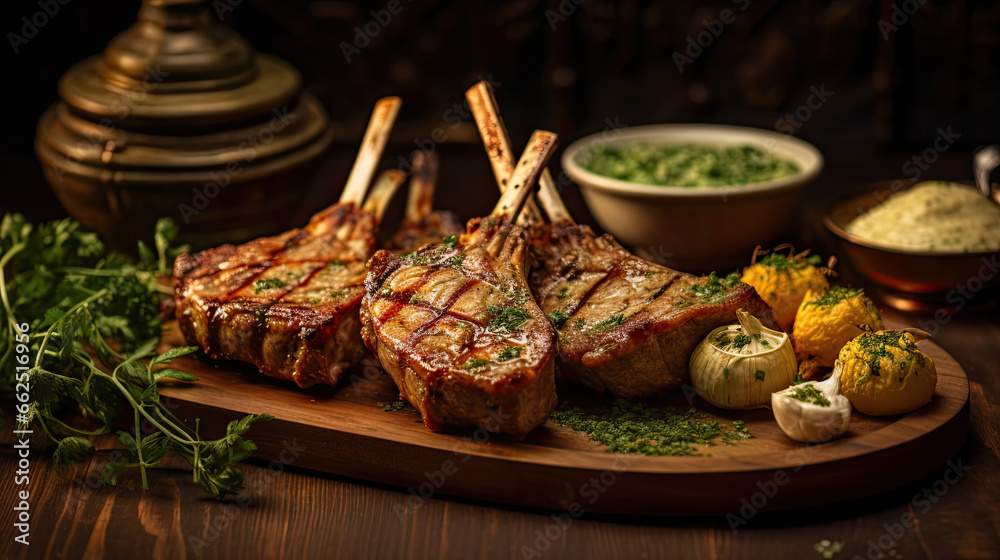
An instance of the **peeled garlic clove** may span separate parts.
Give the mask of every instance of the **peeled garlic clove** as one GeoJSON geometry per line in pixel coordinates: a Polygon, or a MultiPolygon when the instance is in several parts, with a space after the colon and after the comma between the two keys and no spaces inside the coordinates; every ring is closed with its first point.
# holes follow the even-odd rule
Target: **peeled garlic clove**
{"type": "Polygon", "coordinates": [[[776,421],[786,435],[795,441],[816,443],[828,441],[843,435],[849,427],[852,408],[849,400],[840,393],[840,377],[843,369],[841,364],[837,361],[833,374],[827,380],[820,382],[811,381],[792,386],[787,389],[772,394],[771,401],[776,421]]]}

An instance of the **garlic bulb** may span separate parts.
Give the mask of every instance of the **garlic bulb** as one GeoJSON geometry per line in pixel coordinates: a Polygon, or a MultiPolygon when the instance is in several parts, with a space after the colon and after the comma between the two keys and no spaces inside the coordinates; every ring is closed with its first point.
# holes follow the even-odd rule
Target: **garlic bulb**
{"type": "Polygon", "coordinates": [[[693,352],[689,364],[692,383],[700,396],[713,405],[727,409],[750,409],[765,406],[770,400],[773,392],[782,390],[790,385],[797,370],[797,364],[793,348],[787,334],[764,327],[759,320],[741,309],[736,312],[739,324],[720,327],[712,331],[693,352]]]}
{"type": "Polygon", "coordinates": [[[843,369],[842,363],[838,361],[830,378],[824,381],[808,381],[773,394],[771,398],[772,407],[776,421],[784,433],[791,439],[802,442],[825,442],[841,436],[847,429],[850,422],[852,407],[850,401],[840,393],[840,380],[843,369]]]}

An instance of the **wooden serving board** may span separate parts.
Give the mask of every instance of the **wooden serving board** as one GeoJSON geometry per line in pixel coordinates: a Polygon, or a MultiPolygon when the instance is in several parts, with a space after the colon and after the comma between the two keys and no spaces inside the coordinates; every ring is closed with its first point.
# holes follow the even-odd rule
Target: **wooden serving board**
{"type": "MultiPolygon", "coordinates": [[[[259,447],[255,457],[319,471],[406,488],[393,512],[402,518],[415,512],[427,497],[445,495],[576,513],[580,511],[657,515],[714,515],[731,513],[743,518],[757,511],[779,510],[853,499],[885,491],[920,478],[944,464],[963,445],[969,426],[969,382],[960,365],[941,348],[926,340],[920,347],[934,359],[939,378],[932,402],[907,416],[871,417],[854,412],[848,432],[842,438],[818,446],[793,443],[779,429],[770,410],[734,412],[714,408],[698,397],[677,394],[663,402],[684,411],[693,405],[711,417],[728,422],[741,418],[755,437],[735,444],[702,447],[704,455],[691,457],[655,457],[612,454],[582,434],[550,422],[520,441],[466,428],[437,433],[427,429],[411,406],[397,412],[382,412],[381,405],[398,400],[397,389],[372,356],[350,372],[344,385],[300,390],[292,383],[265,377],[244,363],[211,364],[194,357],[179,358],[173,365],[198,375],[200,382],[162,387],[176,415],[192,426],[195,418],[217,428],[245,413],[270,413],[276,420],[254,424],[250,437],[259,447]]],[[[604,400],[560,387],[561,397],[584,409],[604,400]]],[[[170,324],[160,351],[184,344],[175,323],[170,324]]]]}

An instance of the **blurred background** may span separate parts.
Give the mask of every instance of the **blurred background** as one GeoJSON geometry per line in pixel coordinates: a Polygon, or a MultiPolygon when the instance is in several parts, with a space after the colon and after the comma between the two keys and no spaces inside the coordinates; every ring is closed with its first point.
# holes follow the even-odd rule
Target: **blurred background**
{"type": "MultiPolygon", "coordinates": [[[[465,89],[482,77],[491,80],[515,144],[522,145],[534,127],[558,132],[562,145],[609,126],[681,122],[729,123],[792,133],[817,145],[827,159],[824,173],[810,189],[801,221],[788,227],[799,243],[818,242],[822,234],[811,213],[825,200],[862,182],[905,177],[971,179],[971,155],[976,146],[997,141],[1000,118],[1000,3],[989,1],[947,2],[931,0],[852,0],[784,2],[753,0],[707,2],[627,0],[407,1],[385,22],[387,2],[215,0],[209,4],[216,17],[242,34],[258,51],[278,55],[302,71],[306,89],[320,99],[330,115],[335,136],[318,177],[304,190],[300,220],[338,196],[374,101],[384,95],[400,95],[405,102],[383,162],[390,166],[421,145],[434,147],[442,159],[438,206],[455,210],[463,219],[488,212],[496,198],[495,186],[474,125],[463,107],[465,89]],[[945,130],[958,139],[933,162],[913,161],[945,130]]],[[[44,180],[32,146],[38,118],[57,98],[57,81],[74,63],[101,51],[114,36],[135,22],[138,0],[59,0],[59,12],[33,37],[15,45],[11,36],[40,5],[37,0],[4,2],[5,131],[0,137],[0,163],[5,171],[2,211],[20,211],[34,221],[66,215],[44,180]]],[[[563,191],[571,211],[582,223],[592,220],[574,185],[563,191]]],[[[558,153],[551,165],[558,174],[558,153]]]]}

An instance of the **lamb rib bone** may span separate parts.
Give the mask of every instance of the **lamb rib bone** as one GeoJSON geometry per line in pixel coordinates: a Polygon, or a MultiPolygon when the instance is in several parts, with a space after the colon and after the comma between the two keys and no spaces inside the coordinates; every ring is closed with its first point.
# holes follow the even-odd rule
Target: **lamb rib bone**
{"type": "Polygon", "coordinates": [[[433,210],[433,203],[438,167],[437,156],[433,151],[414,151],[412,158],[413,166],[405,215],[397,230],[387,243],[385,248],[405,252],[413,251],[426,244],[440,241],[445,237],[462,234],[466,229],[454,214],[445,210],[433,210]]]}

